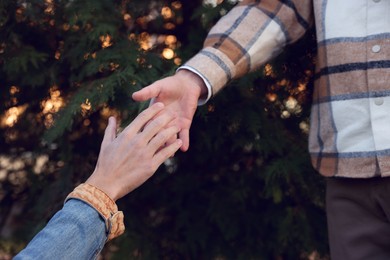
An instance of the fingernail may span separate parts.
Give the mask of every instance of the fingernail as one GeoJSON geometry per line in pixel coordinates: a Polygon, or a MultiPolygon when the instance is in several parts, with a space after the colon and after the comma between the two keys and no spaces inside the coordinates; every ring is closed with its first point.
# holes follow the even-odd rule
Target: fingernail
{"type": "Polygon", "coordinates": [[[156,106],[159,108],[163,108],[164,106],[164,104],[160,102],[156,102],[158,103],[155,103],[155,107],[156,106]]]}

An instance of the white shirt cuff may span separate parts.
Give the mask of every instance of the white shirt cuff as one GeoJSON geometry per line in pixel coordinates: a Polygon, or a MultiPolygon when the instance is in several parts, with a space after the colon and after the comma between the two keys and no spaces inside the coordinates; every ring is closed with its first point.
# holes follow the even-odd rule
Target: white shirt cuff
{"type": "Polygon", "coordinates": [[[185,69],[190,71],[194,73],[200,77],[203,81],[205,85],[207,88],[207,96],[204,100],[204,98],[198,100],[198,106],[200,106],[206,104],[209,99],[211,98],[212,94],[212,90],[211,85],[205,77],[196,70],[193,68],[189,66],[184,65],[184,66],[179,67],[176,71],[178,71],[182,69],[185,69]]]}

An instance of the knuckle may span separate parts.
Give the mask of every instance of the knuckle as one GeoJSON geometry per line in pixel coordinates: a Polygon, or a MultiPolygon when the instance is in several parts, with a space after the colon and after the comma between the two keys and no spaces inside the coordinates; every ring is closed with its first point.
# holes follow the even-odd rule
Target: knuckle
{"type": "Polygon", "coordinates": [[[158,118],[156,119],[155,119],[151,122],[151,126],[154,128],[160,128],[164,126],[164,122],[162,118],[158,118]]]}
{"type": "Polygon", "coordinates": [[[142,120],[146,120],[148,112],[147,114],[147,112],[149,111],[145,110],[141,112],[138,116],[138,118],[142,120]]]}
{"type": "Polygon", "coordinates": [[[164,132],[160,132],[155,138],[156,138],[156,142],[160,144],[163,143],[167,142],[168,145],[172,143],[176,138],[173,134],[168,131],[162,131],[164,132]]]}
{"type": "Polygon", "coordinates": [[[167,131],[163,131],[159,133],[156,137],[158,141],[164,141],[168,139],[169,139],[170,136],[168,132],[167,131]]]}

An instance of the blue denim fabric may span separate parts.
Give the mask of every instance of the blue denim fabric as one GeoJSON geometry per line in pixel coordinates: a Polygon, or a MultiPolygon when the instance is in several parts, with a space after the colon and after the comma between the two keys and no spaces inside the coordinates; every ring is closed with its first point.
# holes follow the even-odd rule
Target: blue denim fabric
{"type": "Polygon", "coordinates": [[[38,259],[42,260],[47,259],[70,259],[74,260],[81,259],[96,259],[99,253],[104,246],[107,236],[105,228],[105,223],[96,210],[87,204],[79,200],[71,199],[65,203],[64,207],[56,213],[43,230],[40,231],[27,246],[24,250],[23,250],[14,258],[15,260],[26,259],[38,259]]]}

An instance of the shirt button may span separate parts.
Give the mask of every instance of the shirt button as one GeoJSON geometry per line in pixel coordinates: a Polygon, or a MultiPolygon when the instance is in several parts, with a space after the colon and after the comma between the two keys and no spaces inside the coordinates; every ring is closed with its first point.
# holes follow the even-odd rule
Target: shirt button
{"type": "Polygon", "coordinates": [[[384,99],[382,98],[379,98],[375,99],[374,103],[378,106],[382,105],[384,103],[384,99]]]}
{"type": "Polygon", "coordinates": [[[372,52],[377,53],[381,50],[381,46],[379,45],[375,45],[373,46],[372,47],[372,52]]]}

